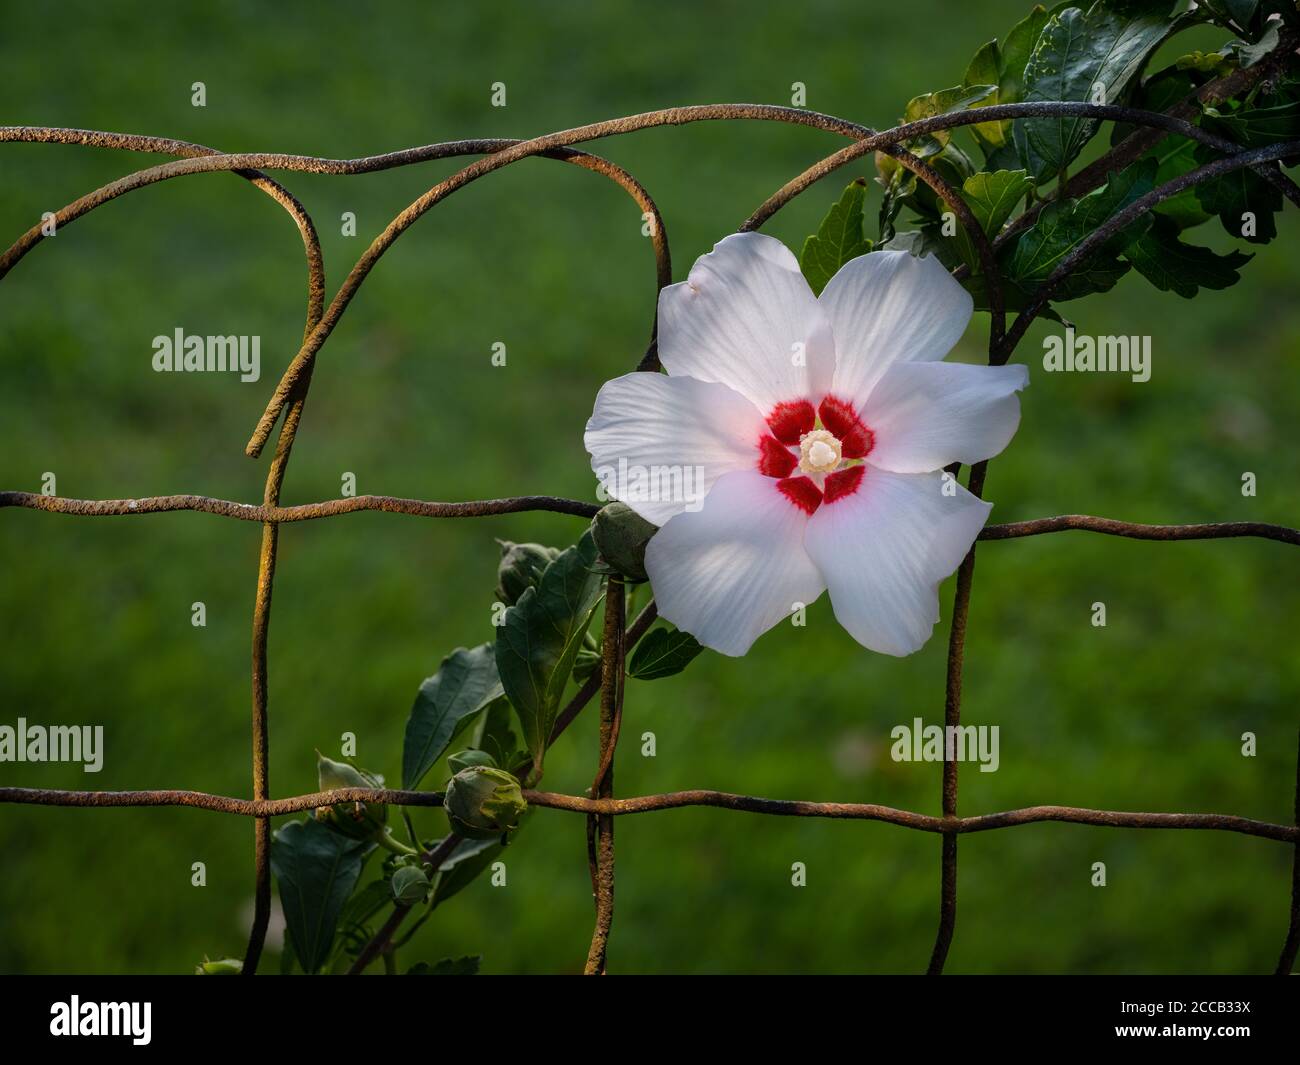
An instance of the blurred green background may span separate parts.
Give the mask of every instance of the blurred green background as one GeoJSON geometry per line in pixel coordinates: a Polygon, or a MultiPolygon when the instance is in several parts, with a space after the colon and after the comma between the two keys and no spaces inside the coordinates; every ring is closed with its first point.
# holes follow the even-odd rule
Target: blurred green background
{"type": "MultiPolygon", "coordinates": [[[[342,4],[225,4],[187,12],[123,5],[9,6],[0,47],[2,121],[170,135],[223,148],[349,157],[464,136],[526,136],[667,105],[728,101],[789,102],[792,82],[806,83],[808,107],[885,127],[912,95],[959,82],[970,54],[1028,10],[1022,3],[659,4],[410,6],[399,15],[342,4]],[[489,106],[491,83],[506,83],[508,107],[489,106]],[[190,106],[192,82],[207,83],[207,108],[190,106]]],[[[594,497],[581,431],[600,382],[630,369],[642,353],[653,308],[653,262],[637,210],[611,182],[575,168],[533,159],[470,186],[422,220],[379,263],[322,354],[286,484],[286,504],[338,497],[347,471],[360,491],[449,500],[538,492],[594,497]],[[489,363],[495,341],[507,344],[508,366],[489,363]]],[[[1298,556],[1280,544],[1247,540],[1159,545],[1072,533],[982,546],[969,625],[964,721],[1001,726],[1001,770],[962,773],[961,811],[972,814],[1046,802],[1125,809],[1215,811],[1291,820],[1300,665],[1295,650],[1298,556]],[[1242,732],[1258,735],[1258,757],[1241,757],[1242,732]],[[1107,603],[1108,627],[1089,624],[1095,601],[1107,603]]],[[[41,244],[0,286],[0,488],[36,491],[51,470],[61,496],[105,498],[187,492],[258,502],[267,466],[242,448],[301,335],[305,290],[301,242],[282,209],[231,174],[169,181],[120,199],[41,244]],[[262,335],[263,380],[153,373],[151,337],[176,329],[262,335]]],[[[105,789],[178,787],[249,794],[249,641],[260,527],[196,513],[85,520],[7,509],[0,518],[0,721],[104,724],[107,759],[96,777],[75,766],[0,765],[2,784],[105,789]],[[189,624],[194,601],[207,603],[207,628],[189,624]]],[[[1152,335],[1153,379],[1044,374],[1038,325],[1016,355],[1032,368],[1019,435],[989,473],[994,522],[1076,512],[1167,523],[1245,518],[1300,524],[1300,456],[1293,444],[1300,331],[1298,218],[1287,212],[1236,288],[1186,301],[1127,276],[1113,293],[1068,307],[1081,332],[1152,335]],[[1242,471],[1258,475],[1258,497],[1241,497],[1242,471]]],[[[929,958],[937,912],[939,839],[893,827],[691,809],[620,819],[612,972],[918,972],[929,958]],[[807,887],[790,885],[794,861],[807,863],[807,887]]],[[[357,733],[359,763],[397,779],[402,731],[417,685],[452,648],[488,640],[498,537],[569,544],[583,523],[553,514],[449,522],[361,513],[283,529],[270,644],[272,787],[277,796],[315,790],[314,747],[336,756],[342,733],[357,733]]],[[[1291,854],[1284,846],[1240,835],[1035,825],[963,839],[953,972],[1258,972],[1272,969],[1285,932],[1291,854]],[[1095,861],[1107,863],[1108,886],[1089,886],[1095,861]]],[[[888,730],[915,717],[941,722],[949,581],[935,638],[905,661],[865,653],[835,623],[824,597],[803,628],[771,632],[741,661],[707,655],[675,679],[630,684],[616,788],[624,796],[702,786],[777,797],[869,801],[938,813],[940,766],[891,762],[888,730]],[[640,757],[638,736],[657,736],[657,758],[640,757]]],[[[188,972],[202,956],[241,955],[252,903],[250,821],[180,809],[99,811],[9,807],[0,810],[0,971],[188,972]],[[189,886],[193,861],[207,863],[208,887],[189,886]]],[[[442,909],[405,951],[404,963],[481,952],[485,972],[580,971],[593,919],[581,817],[540,810],[509,854],[507,888],[480,882],[442,909]]],[[[841,143],[827,134],[762,122],[643,130],[595,147],[642,179],[665,213],[677,277],[784,181],[841,143]]],[[[331,291],[386,221],[457,164],[452,161],[361,177],[283,176],[321,229],[331,291]],[[356,212],[358,237],[340,235],[346,211],[356,212]]],[[[157,158],[48,144],[0,148],[0,231],[13,240],[40,215],[157,158]]],[[[595,714],[586,713],[547,760],[546,787],[580,793],[595,769],[595,714]]],[[[766,229],[796,248],[857,168],[838,172],[776,217],[766,229]]],[[[977,317],[958,356],[979,359],[987,318],[977,317]]],[[[1233,245],[1212,223],[1195,236],[1222,251],[1233,245]]],[[[1174,53],[1221,43],[1209,33],[1186,36],[1174,53]]],[[[424,832],[439,834],[441,814],[417,815],[424,832]]]]}

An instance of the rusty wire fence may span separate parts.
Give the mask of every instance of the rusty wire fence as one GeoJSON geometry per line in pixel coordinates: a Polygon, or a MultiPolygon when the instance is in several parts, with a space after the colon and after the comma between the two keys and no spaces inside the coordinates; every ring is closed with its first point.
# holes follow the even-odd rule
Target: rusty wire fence
{"type": "MultiPolygon", "coordinates": [[[[286,369],[244,450],[257,459],[284,415],[260,506],[191,495],[91,501],[12,491],[0,491],[0,505],[82,516],[139,515],[181,510],[200,511],[263,525],[252,627],[252,799],[181,790],[94,792],[0,787],[0,802],[78,807],[186,806],[254,818],[255,911],[244,961],[244,974],[256,973],[267,930],[271,902],[270,818],[349,801],[429,807],[443,802],[438,792],[351,788],[273,799],[268,776],[267,641],[280,526],[368,509],[431,518],[475,517],[541,509],[589,519],[599,508],[587,502],[540,496],[448,503],[369,495],[281,507],[282,485],[314,370],[316,357],[377,260],[426,212],[468,183],[520,160],[540,155],[602,174],[626,190],[646,219],[655,258],[657,290],[672,282],[667,232],[653,199],[629,172],[573,145],[656,126],[734,119],[791,123],[846,137],[851,143],[788,181],[739,227],[755,230],[797,195],[834,170],[877,151],[890,155],[931,187],[965,227],[989,283],[989,363],[1003,364],[1066,277],[1119,230],[1165,199],[1208,179],[1247,167],[1299,206],[1300,188],[1283,173],[1276,161],[1300,155],[1300,141],[1246,150],[1191,123],[1199,106],[1227,99],[1295,59],[1296,41],[1290,32],[1263,63],[1219,77],[1167,113],[1071,102],[1001,104],[947,113],[879,132],[847,120],[799,109],[745,103],[680,107],[600,122],[524,141],[498,139],[445,142],[350,161],[267,153],[226,154],[201,145],[163,138],[48,127],[0,127],[0,142],[60,143],[169,155],[175,160],[132,173],[79,198],[53,215],[58,228],[135,189],[191,174],[230,170],[286,209],[302,236],[307,268],[307,310],[303,344],[286,369]],[[913,137],[975,123],[1029,117],[1078,117],[1130,124],[1136,131],[1068,180],[1061,194],[1076,198],[1105,183],[1108,173],[1135,161],[1166,134],[1177,134],[1214,149],[1220,157],[1154,189],[1115,215],[1062,259],[1008,328],[997,256],[1002,247],[1035,219],[1039,204],[990,241],[953,185],[904,146],[913,137]],[[266,170],[352,175],[470,154],[482,157],[435,185],[392,220],[367,248],[327,306],[323,260],[314,224],[303,205],[266,170]]],[[[621,719],[624,656],[655,619],[653,602],[627,626],[620,595],[611,595],[603,624],[602,665],[577,691],[556,720],[553,740],[600,691],[600,746],[594,783],[586,796],[525,790],[530,805],[585,814],[596,919],[585,971],[603,974],[614,904],[614,820],[618,816],[690,806],[707,806],[762,814],[880,821],[941,836],[939,922],[928,971],[942,973],[956,924],[958,836],[1045,821],[1134,829],[1191,829],[1235,832],[1291,845],[1294,853],[1289,922],[1275,972],[1290,974],[1300,945],[1300,759],[1296,779],[1296,823],[1288,826],[1229,814],[1130,812],[1047,805],[959,817],[957,760],[943,762],[940,817],[874,804],[782,800],[702,790],[623,798],[613,796],[613,766],[621,719]]],[[[978,540],[1002,540],[1072,530],[1158,541],[1256,537],[1300,547],[1300,529],[1258,522],[1150,525],[1084,515],[1066,515],[985,527],[978,540]]],[[[964,643],[976,555],[974,545],[958,569],[951,618],[945,685],[945,726],[960,727],[964,643]]],[[[0,256],[0,279],[47,235],[48,223],[36,224],[0,256]]],[[[385,946],[392,919],[353,966],[358,971],[385,946]]],[[[655,372],[659,367],[654,327],[638,369],[655,372]]],[[[968,490],[980,496],[988,467],[985,461],[969,469],[968,490]]]]}

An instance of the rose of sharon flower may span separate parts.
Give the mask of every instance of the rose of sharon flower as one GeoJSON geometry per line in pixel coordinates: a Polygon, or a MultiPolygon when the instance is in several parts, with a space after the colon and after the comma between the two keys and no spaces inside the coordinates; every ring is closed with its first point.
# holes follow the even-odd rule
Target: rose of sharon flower
{"type": "Polygon", "coordinates": [[[1024,365],[993,367],[941,362],[972,317],[972,299],[936,260],[893,251],[872,252],[848,262],[815,298],[793,254],[780,241],[757,233],[729,235],[695,263],[686,281],[663,289],[658,304],[658,355],[667,374],[635,372],[603,385],[584,436],[594,470],[610,492],[660,528],[649,541],[645,562],[660,615],[717,652],[742,656],[759,636],[828,589],[835,616],[854,638],[872,650],[902,657],[922,647],[939,618],[937,585],[959,566],[992,508],[940,472],[951,462],[974,463],[1001,452],[1020,422],[1017,392],[1029,383],[1024,365]]]}

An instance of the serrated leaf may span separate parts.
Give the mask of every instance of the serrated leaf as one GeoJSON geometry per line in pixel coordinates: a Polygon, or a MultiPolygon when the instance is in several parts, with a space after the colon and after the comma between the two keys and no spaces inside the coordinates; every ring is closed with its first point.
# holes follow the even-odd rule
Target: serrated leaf
{"type": "Polygon", "coordinates": [[[1252,106],[1230,111],[1207,110],[1203,128],[1232,140],[1245,148],[1263,147],[1300,138],[1300,101],[1292,101],[1269,106],[1252,106]]]}
{"type": "Polygon", "coordinates": [[[481,956],[463,956],[455,959],[445,958],[432,965],[424,962],[418,963],[407,970],[406,975],[475,975],[479,973],[481,962],[481,956]]]}
{"type": "MultiPolygon", "coordinates": [[[[1245,239],[1252,243],[1265,244],[1277,235],[1274,214],[1282,208],[1282,193],[1248,167],[1240,167],[1221,176],[1204,181],[1195,186],[1195,196],[1201,207],[1210,215],[1217,215],[1225,231],[1232,236],[1245,239]]],[[[1219,154],[1206,146],[1198,146],[1193,157],[1199,165],[1219,158],[1219,154]]]]}
{"type": "MultiPolygon", "coordinates": [[[[1003,41],[989,41],[978,50],[968,66],[964,79],[966,85],[990,83],[997,87],[991,95],[972,106],[979,107],[1020,102],[1023,90],[1024,71],[1035,44],[1048,18],[1048,12],[1040,5],[1036,5],[1029,14],[1012,28],[1003,41]]],[[[971,128],[984,153],[990,169],[1012,169],[1004,163],[1013,163],[1017,157],[1006,154],[1011,142],[1011,120],[975,124],[971,128]]]]}
{"type": "Polygon", "coordinates": [[[402,777],[404,789],[414,789],[446,751],[454,738],[478,712],[504,693],[497,671],[495,649],[488,643],[470,649],[458,648],[442,661],[437,672],[421,683],[406,726],[403,750],[402,777]]]}
{"type": "Polygon", "coordinates": [[[1124,255],[1143,276],[1159,289],[1174,292],[1186,298],[1192,298],[1200,288],[1219,290],[1229,287],[1240,279],[1239,269],[1254,256],[1235,250],[1226,255],[1220,255],[1207,248],[1185,243],[1180,239],[1176,225],[1164,219],[1158,219],[1156,224],[1125,250],[1124,255]]]}
{"type": "MultiPolygon", "coordinates": [[[[928,224],[914,230],[900,232],[890,241],[878,250],[903,250],[917,257],[933,255],[950,271],[962,264],[954,241],[942,237],[938,225],[928,224]]],[[[1032,298],[1032,292],[1016,283],[1008,274],[1007,265],[1008,254],[1005,250],[1000,257],[1002,267],[1001,286],[1004,310],[1018,312],[1027,307],[1032,298]]],[[[986,275],[971,273],[960,283],[972,296],[975,310],[987,312],[991,310],[986,275]]],[[[1058,312],[1048,306],[1039,312],[1039,316],[1066,324],[1058,312]]]]}
{"type": "Polygon", "coordinates": [[[962,193],[974,216],[989,237],[995,237],[1033,185],[1024,170],[984,172],[973,175],[963,183],[962,193]]]}
{"type": "MultiPolygon", "coordinates": [[[[920,95],[908,102],[900,121],[904,123],[910,123],[970,107],[992,96],[997,90],[997,86],[992,84],[964,84],[920,95]]],[[[910,139],[904,143],[909,150],[923,159],[941,152],[950,142],[953,130],[944,129],[910,139]]]]}
{"type": "MultiPolygon", "coordinates": [[[[1019,313],[1027,308],[1032,301],[1033,294],[1005,276],[1001,278],[1001,289],[1004,311],[1019,313]]],[[[972,297],[975,311],[991,311],[986,274],[972,274],[961,283],[972,297]]],[[[1037,317],[1057,322],[1063,325],[1073,327],[1071,323],[1049,304],[1043,307],[1038,313],[1037,317]]]]}
{"type": "Polygon", "coordinates": [[[1000,46],[1000,55],[1002,70],[999,80],[999,96],[1003,102],[1017,102],[1023,99],[1025,70],[1049,17],[1056,9],[1049,13],[1042,5],[1035,5],[1028,14],[1010,30],[1000,46]]]}
{"type": "Polygon", "coordinates": [[[833,205],[819,226],[817,233],[806,238],[800,256],[800,268],[814,293],[819,295],[831,278],[848,261],[870,251],[871,243],[864,235],[864,204],[866,192],[866,180],[859,178],[848,185],[837,203],[833,205]]]}
{"type": "Polygon", "coordinates": [[[1280,41],[1279,24],[1275,23],[1269,26],[1255,43],[1238,40],[1231,42],[1226,48],[1227,54],[1236,60],[1241,68],[1245,69],[1255,65],[1276,49],[1280,41]]]}
{"type": "MultiPolygon", "coordinates": [[[[991,84],[995,86],[994,92],[973,106],[988,106],[1012,101],[1002,99],[999,84],[1003,71],[1002,57],[997,39],[985,43],[976,53],[970,62],[964,76],[964,83],[968,85],[991,84]]],[[[974,124],[970,128],[983,147],[996,148],[1005,145],[1009,123],[1001,121],[974,124]]]]}
{"type": "Polygon", "coordinates": [[[278,884],[282,910],[297,959],[307,973],[316,972],[330,957],[340,914],[356,886],[370,844],[344,838],[313,818],[287,823],[274,834],[271,849],[271,867],[278,884]]]}
{"type": "MultiPolygon", "coordinates": [[[[1088,236],[1118,212],[1153,188],[1155,160],[1143,160],[1109,176],[1106,185],[1076,200],[1048,203],[1032,226],[1019,237],[1010,260],[1008,272],[1011,280],[1025,288],[1042,284],[1064,257],[1088,236]]],[[[1075,269],[1058,287],[1054,299],[1065,300],[1109,289],[1129,268],[1129,264],[1115,258],[1130,242],[1138,238],[1150,224],[1151,216],[1147,213],[1114,236],[1075,269]]]]}
{"type": "Polygon", "coordinates": [[[629,676],[642,680],[658,679],[680,673],[703,649],[693,636],[680,631],[663,628],[653,629],[636,645],[628,667],[629,676]]]}
{"type": "MultiPolygon", "coordinates": [[[[1132,101],[1135,107],[1158,113],[1169,110],[1192,93],[1197,85],[1185,70],[1167,68],[1146,79],[1132,101]]],[[[1153,184],[1159,186],[1195,168],[1198,164],[1194,156],[1198,142],[1171,132],[1165,135],[1139,158],[1155,160],[1157,167],[1153,184]]],[[[1154,205],[1153,211],[1172,220],[1181,228],[1189,228],[1202,223],[1212,217],[1201,208],[1193,188],[1189,188],[1154,205]]],[[[1139,127],[1126,123],[1114,123],[1109,144],[1116,146],[1129,137],[1139,127]]]]}
{"type": "Polygon", "coordinates": [[[589,529],[576,545],[565,550],[546,568],[536,587],[528,589],[514,606],[506,611],[495,641],[495,659],[506,696],[516,711],[535,770],[539,773],[564,689],[603,588],[603,576],[596,570],[597,552],[589,529]]]}
{"type": "MultiPolygon", "coordinates": [[[[1023,98],[1026,102],[1045,101],[1116,102],[1150,55],[1174,25],[1169,13],[1172,5],[1164,0],[1098,0],[1086,11],[1073,7],[1055,13],[1045,25],[1025,70],[1023,98]]],[[[1054,175],[1071,164],[1098,129],[1098,120],[1076,117],[1025,118],[1016,123],[1015,139],[1023,164],[1037,182],[1054,175]]]]}
{"type": "MultiPolygon", "coordinates": [[[[1025,195],[1033,186],[1024,170],[977,173],[966,179],[961,188],[961,194],[985,235],[991,239],[996,237],[1025,195]]],[[[962,258],[975,272],[983,267],[965,226],[958,224],[955,236],[962,258]]]]}

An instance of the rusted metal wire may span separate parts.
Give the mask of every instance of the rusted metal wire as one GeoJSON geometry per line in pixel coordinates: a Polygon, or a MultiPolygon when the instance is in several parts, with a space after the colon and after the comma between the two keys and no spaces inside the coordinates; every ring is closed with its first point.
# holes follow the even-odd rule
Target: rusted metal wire
{"type": "MultiPolygon", "coordinates": [[[[376,511],[434,518],[480,517],[540,510],[590,519],[600,509],[596,504],[553,496],[527,496],[446,503],[375,495],[350,497],[288,507],[257,506],[199,496],[181,495],[115,500],[83,500],[21,492],[0,492],[0,508],[13,507],[87,516],[124,516],[181,511],[193,511],[256,522],[293,523],[361,511],[376,511]]],[[[1084,531],[1135,539],[1162,541],[1255,537],[1300,546],[1300,529],[1265,522],[1241,521],[1173,525],[1137,523],[1089,515],[1072,514],[985,526],[977,539],[984,541],[1010,539],[1067,531],[1084,531]]],[[[629,636],[643,634],[655,617],[651,603],[629,629],[629,636]]],[[[600,686],[598,676],[591,694],[600,686]]]]}
{"type": "Polygon", "coordinates": [[[550,496],[527,496],[459,502],[436,502],[377,495],[363,495],[287,507],[266,503],[259,506],[193,495],[174,495],[133,499],[105,500],[83,500],[21,492],[0,492],[0,508],[14,507],[85,516],[126,516],[178,511],[195,511],[248,521],[281,524],[324,518],[361,511],[377,511],[435,518],[481,517],[529,511],[549,511],[590,519],[600,507],[587,502],[550,496]]]}
{"type": "Polygon", "coordinates": [[[0,803],[70,807],[137,807],[182,806],[222,813],[264,818],[282,816],[340,803],[363,802],[390,805],[440,807],[444,801],[441,793],[390,789],[353,788],[334,789],[275,800],[251,800],[186,790],[89,791],[0,787],[0,803]]]}
{"type": "MultiPolygon", "coordinates": [[[[612,575],[607,582],[602,642],[600,738],[599,764],[590,791],[595,799],[610,800],[613,794],[614,762],[621,722],[625,645],[625,592],[623,579],[612,575]]],[[[587,818],[588,853],[596,911],[595,926],[584,970],[586,975],[605,975],[608,941],[612,924],[614,903],[614,819],[610,815],[592,813],[587,818]]]]}
{"type": "MultiPolygon", "coordinates": [[[[188,174],[233,171],[276,199],[293,217],[303,237],[308,263],[308,312],[302,347],[288,365],[245,451],[259,455],[281,412],[286,415],[260,507],[191,495],[94,501],[0,491],[0,505],[93,517],[192,510],[264,524],[253,626],[253,798],[248,800],[188,791],[80,792],[0,787],[0,802],[69,806],[186,806],[255,817],[257,908],[244,971],[255,972],[269,910],[269,818],[344,800],[437,807],[441,794],[380,789],[342,789],[277,800],[270,799],[267,761],[266,643],[279,525],[368,509],[428,517],[471,517],[539,509],[590,518],[596,505],[548,496],[442,503],[370,495],[282,508],[278,497],[312,374],[314,358],[369,272],[391,244],[436,203],[483,175],[534,155],[556,158],[602,173],[628,191],[650,222],[658,289],[671,282],[671,263],[661,216],[646,190],[625,170],[571,146],[650,127],[735,119],[788,122],[850,138],[856,143],[821,160],[779,189],[740,228],[755,229],[822,176],[875,150],[889,154],[930,185],[966,228],[987,281],[991,308],[990,362],[1005,362],[1035,315],[1045,308],[1059,282],[1116,232],[1163,199],[1210,178],[1248,166],[1297,204],[1300,188],[1278,169],[1275,160],[1300,153],[1300,141],[1246,151],[1187,122],[1196,109],[1189,99],[1163,115],[1122,107],[1067,102],[999,105],[943,114],[881,132],[842,119],[793,108],[738,103],[675,108],[601,122],[524,141],[500,139],[450,142],[350,160],[261,153],[224,154],[202,145],[162,138],[40,127],[0,127],[0,140],[74,144],[176,155],[178,160],[136,172],[86,195],[55,214],[60,227],[132,190],[188,174]],[[1138,130],[1071,179],[1057,195],[1081,195],[1171,132],[1224,152],[1221,158],[1162,186],[1125,209],[1066,256],[1007,331],[996,253],[1041,210],[1041,203],[990,241],[954,187],[904,146],[915,137],[968,124],[1033,116],[1086,117],[1133,124],[1138,130]],[[468,154],[484,155],[421,195],[384,229],[353,268],[328,307],[324,302],[324,267],[311,218],[289,192],[260,171],[267,169],[327,174],[358,174],[468,154]]],[[[623,656],[656,618],[652,602],[624,634],[622,609],[607,610],[602,669],[582,686],[556,721],[554,740],[599,690],[603,690],[600,764],[590,798],[526,791],[531,804],[584,813],[596,831],[593,877],[598,918],[586,969],[604,972],[613,894],[613,817],[695,805],[780,815],[876,820],[942,835],[940,925],[929,971],[940,972],[955,928],[957,835],[1052,820],[1109,827],[1222,830],[1277,840],[1296,846],[1290,926],[1277,971],[1290,972],[1300,941],[1300,769],[1298,764],[1296,827],[1219,814],[1135,813],[1048,805],[968,817],[957,817],[957,763],[944,762],[941,818],[872,804],[792,802],[703,790],[618,800],[612,797],[612,763],[620,719],[623,656]]],[[[1256,521],[1154,526],[1080,514],[986,526],[979,539],[998,540],[1073,530],[1160,541],[1252,536],[1300,545],[1300,530],[1256,521]]],[[[958,571],[945,688],[945,724],[959,724],[964,641],[975,556],[974,547],[958,571]]],[[[1202,102],[1228,98],[1290,60],[1297,42],[1287,30],[1278,48],[1254,69],[1232,73],[1197,90],[1202,102]]],[[[398,908],[352,968],[358,972],[384,950],[407,911],[398,908]]],[[[36,225],[0,256],[0,278],[44,237],[36,225]]],[[[988,464],[974,466],[967,487],[979,496],[988,464]]],[[[640,369],[658,368],[654,329],[640,369]]]]}
{"type": "MultiPolygon", "coordinates": [[[[1300,825],[1284,825],[1234,815],[1210,813],[1129,812],[1053,805],[1043,805],[959,818],[939,817],[877,804],[774,799],[705,789],[623,798],[597,798],[526,789],[523,797],[533,806],[590,815],[622,816],[691,807],[709,807],[766,815],[876,821],[937,834],[952,832],[966,834],[1050,821],[1084,824],[1099,827],[1229,831],[1290,844],[1300,842],[1300,825]]],[[[443,793],[386,789],[345,788],[273,800],[259,801],[181,790],[106,791],[0,788],[0,804],[109,808],[178,806],[252,817],[278,817],[343,802],[357,802],[424,807],[441,807],[443,793]]]]}

